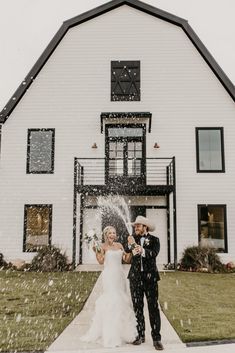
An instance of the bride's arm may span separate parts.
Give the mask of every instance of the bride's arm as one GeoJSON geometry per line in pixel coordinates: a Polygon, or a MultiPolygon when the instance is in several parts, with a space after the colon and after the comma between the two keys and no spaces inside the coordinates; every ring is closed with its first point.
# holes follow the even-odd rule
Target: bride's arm
{"type": "Polygon", "coordinates": [[[105,252],[105,250],[102,246],[100,251],[94,250],[96,254],[96,258],[99,264],[102,264],[100,265],[104,264],[105,252]]]}
{"type": "Polygon", "coordinates": [[[132,255],[131,251],[130,253],[125,252],[125,251],[121,243],[120,244],[120,248],[123,252],[123,256],[122,257],[123,261],[128,264],[131,262],[132,255]]]}

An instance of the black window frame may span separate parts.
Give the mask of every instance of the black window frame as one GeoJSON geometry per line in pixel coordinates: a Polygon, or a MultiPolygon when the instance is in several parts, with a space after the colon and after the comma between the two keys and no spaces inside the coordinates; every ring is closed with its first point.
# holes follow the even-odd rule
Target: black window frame
{"type": "MultiPolygon", "coordinates": [[[[134,128],[142,128],[143,133],[142,140],[142,152],[141,169],[142,173],[140,178],[137,179],[141,180],[141,183],[146,183],[146,125],[145,123],[141,123],[133,124],[135,123],[126,124],[122,123],[118,124],[117,123],[113,123],[109,124],[105,124],[105,175],[106,183],[112,183],[114,177],[117,183],[119,179],[125,183],[125,182],[129,183],[130,179],[136,182],[137,178],[126,175],[120,176],[120,178],[117,176],[110,176],[109,173],[109,164],[108,166],[109,158],[109,141],[108,132],[109,128],[134,128]]],[[[125,165],[124,170],[127,171],[127,165],[125,165]]],[[[126,164],[126,162],[123,163],[126,164]]]]}
{"type": "Polygon", "coordinates": [[[29,174],[53,174],[54,172],[54,167],[55,149],[55,129],[53,128],[30,128],[29,130],[28,128],[27,145],[27,154],[26,173],[29,174]],[[31,139],[30,138],[31,132],[36,132],[34,131],[39,131],[46,132],[51,131],[52,133],[51,160],[51,166],[50,170],[46,171],[30,171],[30,143],[31,139]]]}
{"type": "MultiPolygon", "coordinates": [[[[118,61],[116,60],[112,60],[111,63],[111,75],[110,80],[111,90],[111,98],[110,98],[112,102],[118,102],[122,101],[129,102],[134,102],[141,101],[141,70],[140,66],[141,64],[140,60],[122,60],[118,61]],[[116,76],[113,75],[113,71],[116,69],[123,69],[123,71],[126,67],[130,69],[137,67],[138,73],[136,76],[140,78],[137,80],[133,79],[134,76],[130,77],[129,76],[130,80],[129,79],[130,84],[129,91],[126,92],[121,95],[122,94],[116,94],[114,90],[118,82],[122,90],[121,81],[116,79],[116,76]],[[136,97],[133,93],[132,98],[134,99],[130,99],[130,91],[132,87],[133,83],[134,84],[137,92],[136,97]]],[[[122,81],[124,82],[129,82],[127,81],[122,81]]]]}
{"type": "Polygon", "coordinates": [[[48,242],[48,246],[51,246],[52,234],[52,215],[53,205],[51,204],[25,204],[24,207],[24,221],[23,240],[23,252],[29,252],[31,253],[38,252],[38,250],[30,250],[30,251],[26,249],[27,234],[27,208],[32,207],[48,207],[49,209],[49,227],[48,242]]]}
{"type": "Polygon", "coordinates": [[[224,131],[223,127],[196,127],[195,131],[196,137],[196,163],[197,173],[225,173],[225,162],[224,143],[224,131]],[[207,170],[209,169],[201,170],[200,167],[200,162],[199,153],[200,155],[199,146],[199,131],[201,130],[218,130],[220,131],[221,151],[221,165],[222,163],[221,169],[207,170]]]}
{"type": "Polygon", "coordinates": [[[201,227],[201,207],[220,207],[224,209],[224,250],[219,252],[217,248],[213,248],[215,249],[217,253],[228,253],[228,247],[227,228],[227,205],[225,204],[199,204],[197,205],[198,219],[198,244],[200,244],[201,236],[200,238],[201,231],[200,233],[201,227]]]}

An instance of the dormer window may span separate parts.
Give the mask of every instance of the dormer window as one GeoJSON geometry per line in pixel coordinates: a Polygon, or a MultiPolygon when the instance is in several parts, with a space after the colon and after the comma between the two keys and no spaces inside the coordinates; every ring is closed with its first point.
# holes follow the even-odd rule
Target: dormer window
{"type": "Polygon", "coordinates": [[[140,61],[111,61],[111,101],[140,101],[140,61]]]}

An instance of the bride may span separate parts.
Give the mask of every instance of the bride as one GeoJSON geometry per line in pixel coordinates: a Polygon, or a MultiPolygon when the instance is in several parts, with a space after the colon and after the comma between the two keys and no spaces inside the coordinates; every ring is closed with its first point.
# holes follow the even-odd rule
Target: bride
{"type": "Polygon", "coordinates": [[[101,246],[101,251],[96,251],[95,246],[93,249],[96,253],[97,260],[100,264],[104,264],[104,269],[101,275],[102,277],[102,293],[95,303],[95,310],[91,325],[87,333],[81,339],[87,342],[96,342],[100,343],[105,347],[113,347],[120,346],[125,343],[130,343],[134,341],[137,335],[136,326],[136,320],[132,305],[126,289],[126,278],[122,266],[122,259],[127,262],[127,258],[129,254],[125,253],[121,243],[116,242],[116,232],[115,228],[111,226],[107,226],[103,231],[104,238],[105,242],[101,246]]]}

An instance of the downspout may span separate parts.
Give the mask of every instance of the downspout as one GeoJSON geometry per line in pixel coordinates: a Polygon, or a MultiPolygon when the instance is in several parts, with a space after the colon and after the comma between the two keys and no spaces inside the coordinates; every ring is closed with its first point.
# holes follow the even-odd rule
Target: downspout
{"type": "Polygon", "coordinates": [[[174,234],[174,260],[175,270],[177,267],[177,220],[176,203],[176,172],[175,157],[173,157],[173,181],[174,185],[173,198],[173,216],[174,234]]]}

